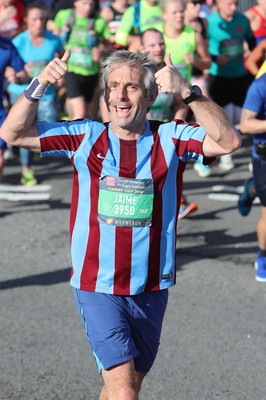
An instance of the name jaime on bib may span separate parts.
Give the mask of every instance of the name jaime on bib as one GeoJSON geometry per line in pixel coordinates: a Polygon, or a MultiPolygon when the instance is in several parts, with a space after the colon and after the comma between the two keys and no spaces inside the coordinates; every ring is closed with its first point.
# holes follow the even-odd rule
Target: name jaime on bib
{"type": "Polygon", "coordinates": [[[100,179],[98,210],[98,221],[111,225],[133,227],[151,226],[152,221],[153,201],[154,195],[153,183],[151,179],[134,179],[109,176],[105,176],[100,179]]]}

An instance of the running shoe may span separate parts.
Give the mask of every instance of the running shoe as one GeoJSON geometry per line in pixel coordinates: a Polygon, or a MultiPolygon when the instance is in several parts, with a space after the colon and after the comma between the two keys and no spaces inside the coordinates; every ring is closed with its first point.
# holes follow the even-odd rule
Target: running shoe
{"type": "Polygon", "coordinates": [[[266,257],[262,257],[259,253],[258,255],[255,264],[256,274],[255,279],[260,282],[266,282],[266,257]]]}
{"type": "Polygon", "coordinates": [[[25,186],[33,186],[37,184],[37,179],[35,177],[34,173],[32,169],[31,169],[26,172],[22,173],[21,180],[21,184],[25,186]]]}
{"type": "Polygon", "coordinates": [[[208,166],[203,164],[199,161],[196,161],[194,164],[194,169],[199,173],[197,174],[201,177],[207,177],[211,175],[212,171],[211,167],[208,166]]]}
{"type": "Polygon", "coordinates": [[[223,171],[229,171],[233,169],[234,167],[233,159],[232,158],[231,154],[227,154],[220,157],[220,161],[218,165],[219,168],[223,171]]]}
{"type": "Polygon", "coordinates": [[[247,216],[249,213],[251,209],[252,205],[253,202],[256,197],[256,194],[253,176],[252,178],[249,178],[245,185],[243,193],[239,196],[238,204],[238,208],[239,212],[242,216],[247,216]]]}
{"type": "Polygon", "coordinates": [[[194,202],[190,202],[192,203],[187,202],[185,198],[183,197],[182,197],[180,206],[178,220],[186,217],[190,214],[198,210],[198,207],[196,203],[194,202]]]}

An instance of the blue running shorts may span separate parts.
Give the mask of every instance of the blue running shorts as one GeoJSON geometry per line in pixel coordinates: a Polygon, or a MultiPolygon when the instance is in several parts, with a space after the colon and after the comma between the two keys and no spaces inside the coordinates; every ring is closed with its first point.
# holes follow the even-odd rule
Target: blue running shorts
{"type": "Polygon", "coordinates": [[[106,370],[114,366],[130,360],[134,359],[135,370],[138,372],[147,373],[151,368],[155,360],[159,345],[162,325],[168,299],[168,290],[166,289],[160,291],[146,292],[132,296],[120,296],[94,292],[84,291],[79,289],[73,288],[73,292],[77,307],[82,319],[88,340],[97,363],[99,371],[106,370]]]}

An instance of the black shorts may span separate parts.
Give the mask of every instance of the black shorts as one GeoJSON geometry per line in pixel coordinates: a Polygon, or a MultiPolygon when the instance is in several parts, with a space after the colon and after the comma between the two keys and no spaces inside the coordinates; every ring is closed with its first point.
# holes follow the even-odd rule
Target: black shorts
{"type": "Polygon", "coordinates": [[[257,195],[259,198],[263,207],[266,207],[266,159],[264,159],[252,157],[253,169],[253,174],[255,183],[255,187],[257,195]]]}
{"type": "Polygon", "coordinates": [[[219,105],[223,107],[231,103],[237,106],[242,107],[245,99],[248,88],[253,79],[249,74],[243,76],[235,78],[230,78],[211,75],[208,76],[208,92],[210,97],[219,105]]]}
{"type": "Polygon", "coordinates": [[[85,76],[73,73],[74,72],[68,72],[65,76],[65,85],[67,93],[68,98],[84,97],[87,103],[91,101],[92,99],[97,86],[99,76],[98,75],[85,76]]]}

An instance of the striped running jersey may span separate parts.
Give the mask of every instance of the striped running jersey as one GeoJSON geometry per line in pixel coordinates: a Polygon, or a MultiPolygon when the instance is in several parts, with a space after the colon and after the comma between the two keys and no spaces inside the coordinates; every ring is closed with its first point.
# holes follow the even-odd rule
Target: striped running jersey
{"type": "Polygon", "coordinates": [[[202,158],[202,143],[206,133],[203,127],[178,120],[169,122],[147,121],[145,132],[136,140],[126,140],[118,138],[113,132],[111,126],[86,119],[84,120],[59,122],[55,123],[38,122],[37,126],[41,142],[42,156],[63,157],[69,158],[74,168],[70,220],[71,253],[73,269],[70,282],[72,286],[84,290],[120,295],[132,295],[147,291],[161,290],[173,286],[176,279],[175,255],[176,249],[176,226],[182,188],[182,175],[187,161],[192,158],[202,158]]]}

